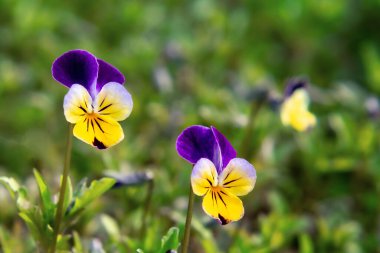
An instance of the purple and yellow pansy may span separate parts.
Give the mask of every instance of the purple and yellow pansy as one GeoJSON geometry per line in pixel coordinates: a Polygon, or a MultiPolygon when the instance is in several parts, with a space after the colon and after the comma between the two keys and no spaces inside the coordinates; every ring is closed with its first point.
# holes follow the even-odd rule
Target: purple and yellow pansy
{"type": "Polygon", "coordinates": [[[244,214],[244,209],[243,204],[239,197],[248,194],[254,187],[256,180],[256,172],[254,166],[244,159],[236,157],[237,153],[228,140],[215,128],[196,125],[186,129],[179,135],[176,145],[177,151],[180,156],[189,162],[194,165],[191,175],[191,183],[194,194],[203,197],[202,207],[206,214],[217,220],[223,225],[241,219],[244,214]]]}
{"type": "Polygon", "coordinates": [[[65,53],[59,57],[53,62],[52,69],[52,74],[55,80],[69,88],[69,92],[65,95],[63,107],[65,116],[67,121],[75,125],[73,131],[74,136],[83,141],[91,145],[100,149],[104,149],[112,146],[118,143],[125,137],[122,128],[118,122],[127,118],[130,114],[133,107],[133,103],[131,95],[123,85],[125,81],[123,74],[113,66],[84,50],[73,50],[65,53]]]}
{"type": "Polygon", "coordinates": [[[285,90],[285,97],[283,102],[281,106],[280,112],[281,120],[284,126],[291,126],[296,130],[302,132],[310,129],[316,125],[317,121],[315,115],[308,110],[308,106],[310,102],[309,96],[307,92],[306,86],[306,82],[298,80],[291,80],[287,86],[285,90]]]}

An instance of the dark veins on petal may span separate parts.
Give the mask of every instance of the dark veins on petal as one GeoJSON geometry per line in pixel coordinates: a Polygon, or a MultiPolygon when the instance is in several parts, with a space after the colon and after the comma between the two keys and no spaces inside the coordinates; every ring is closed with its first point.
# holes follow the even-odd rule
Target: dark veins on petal
{"type": "Polygon", "coordinates": [[[85,118],[84,122],[86,122],[86,130],[88,133],[89,129],[89,119],[87,118],[85,118]]]}
{"type": "MultiPolygon", "coordinates": [[[[87,112],[82,106],[78,106],[79,110],[80,108],[84,113],[88,113],[87,112]]],[[[85,114],[81,114],[81,116],[83,115],[85,114]]]]}
{"type": "Polygon", "coordinates": [[[212,194],[213,206],[215,206],[215,203],[217,205],[215,194],[215,192],[213,191],[211,191],[212,194]]]}
{"type": "Polygon", "coordinates": [[[225,207],[226,207],[226,204],[221,196],[219,192],[217,192],[217,194],[220,200],[221,200],[225,207]]]}
{"type": "Polygon", "coordinates": [[[100,109],[99,112],[101,112],[113,105],[114,104],[109,104],[105,106],[100,109]]]}
{"type": "MultiPolygon", "coordinates": [[[[225,218],[219,213],[218,212],[218,217],[222,225],[225,225],[231,222],[232,221],[225,218]]],[[[227,206],[221,195],[222,194],[227,196],[227,194],[225,192],[221,191],[219,192],[217,192],[219,198],[227,209],[227,206]]]]}
{"type": "Polygon", "coordinates": [[[239,177],[239,178],[230,180],[230,181],[224,183],[223,186],[227,186],[229,184],[237,181],[243,178],[239,177]]]}
{"type": "Polygon", "coordinates": [[[103,107],[102,106],[105,100],[105,96],[99,106],[99,107],[103,107]]]}
{"type": "Polygon", "coordinates": [[[94,119],[95,122],[98,127],[103,134],[104,132],[104,131],[97,120],[98,119],[94,119]]]}

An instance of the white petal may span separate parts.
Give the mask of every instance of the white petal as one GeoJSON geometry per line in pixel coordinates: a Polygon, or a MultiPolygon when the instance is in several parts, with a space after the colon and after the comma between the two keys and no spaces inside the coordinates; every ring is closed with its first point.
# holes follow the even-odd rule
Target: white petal
{"type": "Polygon", "coordinates": [[[201,196],[205,195],[209,188],[217,185],[217,172],[215,166],[210,160],[205,158],[201,158],[194,166],[191,176],[191,182],[193,191],[196,195],[201,196]]]}
{"type": "Polygon", "coordinates": [[[111,117],[117,121],[121,121],[127,118],[130,114],[132,110],[133,106],[133,102],[130,93],[126,90],[124,86],[118,83],[112,82],[105,84],[99,93],[96,98],[96,102],[93,109],[101,115],[106,115],[111,117]]]}
{"type": "Polygon", "coordinates": [[[65,94],[63,107],[64,109],[64,114],[68,122],[72,123],[76,123],[83,119],[86,113],[92,113],[92,99],[86,88],[78,84],[71,85],[71,87],[66,95],[65,94]]]}
{"type": "Polygon", "coordinates": [[[247,160],[240,158],[233,158],[219,176],[218,180],[219,186],[228,189],[233,195],[240,196],[248,194],[254,187],[256,180],[256,173],[255,169],[252,164],[250,164],[247,160]]]}

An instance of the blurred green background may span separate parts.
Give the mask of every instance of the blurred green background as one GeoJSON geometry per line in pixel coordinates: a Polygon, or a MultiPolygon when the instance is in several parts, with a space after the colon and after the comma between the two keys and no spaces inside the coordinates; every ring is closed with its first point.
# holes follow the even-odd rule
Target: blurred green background
{"type": "MultiPolygon", "coordinates": [[[[86,216],[75,228],[86,242],[98,237],[107,252],[135,252],[138,247],[153,252],[162,235],[174,224],[183,229],[191,166],[178,157],[175,148],[176,137],[186,127],[193,124],[214,125],[233,143],[239,154],[253,163],[257,169],[258,179],[254,191],[243,198],[246,211],[242,221],[223,227],[210,221],[201,209],[201,198],[196,198],[191,252],[238,252],[349,252],[380,252],[380,148],[378,107],[380,90],[380,0],[338,0],[228,1],[206,0],[182,1],[173,0],[161,1],[146,0],[74,1],[0,0],[0,175],[11,176],[27,186],[37,199],[36,185],[32,177],[32,169],[37,168],[56,192],[63,162],[67,125],[63,113],[62,102],[67,89],[52,79],[50,70],[53,60],[66,51],[79,48],[89,51],[120,69],[126,76],[126,87],[133,96],[134,108],[130,117],[122,123],[126,137],[122,143],[106,151],[99,151],[75,139],[71,171],[72,181],[77,184],[83,176],[95,180],[110,171],[125,173],[147,170],[154,172],[154,193],[148,223],[148,233],[143,239],[138,234],[147,190],[146,186],[121,188],[111,191],[90,207],[86,216]],[[265,102],[259,112],[250,119],[251,111],[258,103],[258,91],[264,89],[270,92],[270,96],[281,98],[287,80],[295,75],[310,79],[311,111],[319,118],[316,128],[304,134],[282,126],[278,113],[265,102]],[[251,131],[247,127],[250,120],[254,122],[251,131]]],[[[0,218],[2,233],[15,240],[15,252],[34,252],[31,238],[23,239],[25,246],[18,243],[27,233],[7,192],[0,187],[0,218]]]]}

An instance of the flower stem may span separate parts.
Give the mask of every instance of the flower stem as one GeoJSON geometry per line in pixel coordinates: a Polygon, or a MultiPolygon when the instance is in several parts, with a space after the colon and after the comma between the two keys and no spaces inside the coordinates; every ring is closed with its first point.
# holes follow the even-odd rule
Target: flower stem
{"type": "MultiPolygon", "coordinates": [[[[246,157],[248,160],[251,156],[252,149],[250,145],[252,141],[253,132],[255,123],[255,120],[259,112],[267,100],[267,95],[265,92],[265,95],[261,98],[257,100],[252,101],[250,113],[249,118],[247,125],[245,129],[245,135],[243,139],[239,150],[242,157],[246,157]]],[[[228,247],[228,251],[229,253],[237,240],[241,230],[243,226],[243,220],[240,220],[235,228],[235,229],[232,235],[230,243],[228,247]]]]}
{"type": "Polygon", "coordinates": [[[255,120],[260,110],[263,106],[267,99],[266,96],[265,97],[258,100],[256,100],[252,101],[251,106],[248,122],[245,128],[244,138],[243,138],[239,151],[241,157],[245,157],[248,158],[251,156],[251,152],[252,148],[251,147],[253,133],[255,122],[255,120]]]}
{"type": "Polygon", "coordinates": [[[154,179],[152,179],[148,181],[148,186],[147,193],[145,201],[145,205],[143,214],[142,219],[142,223],[140,233],[140,237],[143,237],[146,231],[147,218],[150,212],[151,202],[153,194],[154,184],[154,179]]]}
{"type": "Polygon", "coordinates": [[[181,249],[181,253],[187,253],[190,237],[191,223],[193,208],[194,198],[194,194],[191,185],[190,186],[190,190],[189,194],[188,207],[186,220],[185,227],[184,235],[183,237],[181,249]]]}
{"type": "Polygon", "coordinates": [[[72,137],[73,125],[69,123],[69,132],[67,138],[66,152],[65,156],[63,172],[61,185],[60,190],[58,203],[56,213],[54,225],[54,232],[51,250],[50,249],[50,253],[55,253],[56,249],[57,240],[60,228],[62,218],[63,214],[63,207],[65,196],[70,165],[71,157],[72,141],[72,137]]]}

